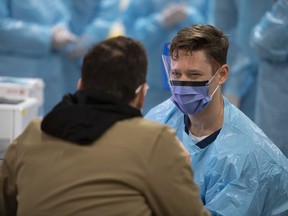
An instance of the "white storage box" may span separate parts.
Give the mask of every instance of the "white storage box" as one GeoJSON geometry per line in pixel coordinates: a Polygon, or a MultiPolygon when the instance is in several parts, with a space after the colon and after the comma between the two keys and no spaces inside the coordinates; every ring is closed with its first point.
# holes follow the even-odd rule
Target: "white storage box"
{"type": "Polygon", "coordinates": [[[1,98],[0,101],[0,120],[1,118],[0,125],[0,159],[2,159],[4,154],[7,150],[8,146],[16,137],[20,135],[29,123],[35,118],[37,118],[39,105],[37,99],[33,98],[26,98],[23,100],[9,100],[1,98]]]}
{"type": "Polygon", "coordinates": [[[39,104],[39,107],[43,105],[44,92],[44,83],[42,79],[36,78],[20,78],[14,77],[0,76],[0,98],[14,99],[18,100],[19,99],[24,99],[28,97],[32,97],[37,99],[37,103],[39,104]]]}

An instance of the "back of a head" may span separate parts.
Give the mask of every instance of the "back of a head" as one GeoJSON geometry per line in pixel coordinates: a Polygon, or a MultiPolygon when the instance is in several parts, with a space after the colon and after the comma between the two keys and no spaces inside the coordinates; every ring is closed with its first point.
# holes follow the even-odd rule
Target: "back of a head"
{"type": "Polygon", "coordinates": [[[192,25],[182,29],[176,35],[173,39],[170,46],[170,53],[173,59],[178,59],[178,50],[183,50],[188,53],[190,53],[194,51],[198,51],[202,50],[206,53],[207,57],[215,60],[221,65],[226,64],[227,58],[227,54],[229,43],[227,36],[220,30],[210,25],[206,24],[204,25],[192,25]]]}
{"type": "Polygon", "coordinates": [[[82,89],[93,89],[105,92],[127,103],[129,103],[135,96],[135,89],[146,82],[147,66],[147,58],[145,50],[141,43],[130,38],[122,36],[115,37],[105,40],[97,44],[85,55],[82,67],[82,89]]]}

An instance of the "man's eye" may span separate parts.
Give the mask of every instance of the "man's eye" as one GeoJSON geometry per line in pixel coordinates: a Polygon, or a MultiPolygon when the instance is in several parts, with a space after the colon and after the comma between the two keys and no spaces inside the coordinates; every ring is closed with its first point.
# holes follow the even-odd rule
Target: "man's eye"
{"type": "Polygon", "coordinates": [[[200,75],[199,74],[191,73],[186,76],[192,79],[198,78],[200,75]]]}
{"type": "Polygon", "coordinates": [[[177,78],[181,77],[181,73],[177,72],[171,72],[171,77],[176,78],[177,78]]]}

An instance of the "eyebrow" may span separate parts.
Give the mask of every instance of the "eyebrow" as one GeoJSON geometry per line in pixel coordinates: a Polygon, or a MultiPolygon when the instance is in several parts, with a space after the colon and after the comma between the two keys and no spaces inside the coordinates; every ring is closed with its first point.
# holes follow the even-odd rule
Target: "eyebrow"
{"type": "Polygon", "coordinates": [[[200,70],[195,69],[189,70],[184,71],[184,72],[178,69],[171,69],[170,72],[186,73],[192,73],[203,74],[204,72],[200,70]]]}

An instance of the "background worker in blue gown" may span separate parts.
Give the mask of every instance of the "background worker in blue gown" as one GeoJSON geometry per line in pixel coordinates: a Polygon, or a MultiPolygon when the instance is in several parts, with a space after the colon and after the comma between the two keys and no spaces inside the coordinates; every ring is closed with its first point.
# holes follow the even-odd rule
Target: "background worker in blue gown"
{"type": "Polygon", "coordinates": [[[168,98],[170,94],[162,84],[162,78],[163,80],[161,57],[162,47],[163,43],[170,40],[177,31],[185,26],[197,23],[204,23],[204,18],[200,11],[193,6],[193,1],[181,0],[139,0],[135,1],[131,1],[123,15],[123,23],[125,27],[126,35],[140,40],[144,45],[147,51],[149,63],[148,70],[148,83],[150,87],[149,91],[147,95],[143,111],[145,113],[159,102],[168,98]]]}
{"type": "Polygon", "coordinates": [[[288,215],[288,160],[264,133],[244,114],[222,96],[221,87],[228,78],[229,67],[226,63],[227,52],[229,44],[227,36],[221,31],[210,25],[193,25],[179,31],[172,41],[170,48],[170,56],[163,56],[164,63],[169,78],[172,97],[154,108],[145,117],[168,125],[175,129],[178,137],[190,153],[192,166],[194,171],[194,178],[200,189],[201,197],[204,204],[214,215],[265,216],[275,215],[279,216],[288,215]]]}
{"type": "Polygon", "coordinates": [[[288,125],[288,117],[287,113],[288,101],[288,32],[288,0],[279,0],[274,3],[273,8],[266,13],[254,29],[251,40],[251,45],[256,55],[260,60],[259,65],[257,89],[256,99],[255,122],[280,149],[288,158],[288,135],[287,131],[288,125]]]}
{"type": "Polygon", "coordinates": [[[192,0],[194,1],[190,1],[190,4],[198,10],[202,14],[204,19],[204,23],[209,23],[210,21],[210,14],[211,0],[192,0]]]}
{"type": "Polygon", "coordinates": [[[76,86],[78,81],[80,77],[80,73],[82,61],[83,56],[87,51],[93,45],[98,42],[109,37],[114,23],[120,18],[119,4],[119,0],[102,0],[98,1],[92,0],[64,0],[71,15],[71,19],[69,21],[69,28],[73,34],[77,35],[77,39],[75,43],[70,43],[66,50],[66,54],[64,60],[64,69],[63,69],[66,78],[65,87],[65,92],[72,92],[76,91],[76,86]]]}
{"type": "Polygon", "coordinates": [[[69,30],[67,25],[69,18],[69,13],[61,0],[7,0],[2,0],[0,3],[0,76],[6,76],[43,78],[45,83],[44,98],[44,112],[48,112],[61,98],[64,92],[63,84],[64,80],[62,65],[62,55],[67,45],[74,42],[76,38],[69,30]]]}
{"type": "Polygon", "coordinates": [[[250,119],[254,120],[255,100],[255,96],[257,81],[256,83],[257,77],[258,65],[256,57],[250,46],[249,42],[252,29],[268,9],[271,8],[272,0],[262,0],[260,3],[259,0],[211,0],[210,11],[210,23],[224,31],[228,36],[230,41],[230,45],[228,57],[228,62],[231,69],[230,75],[223,89],[224,95],[235,105],[241,109],[250,119]]]}

